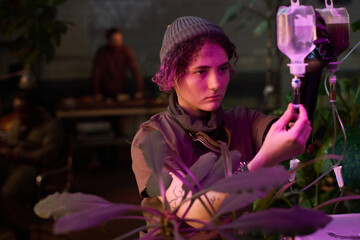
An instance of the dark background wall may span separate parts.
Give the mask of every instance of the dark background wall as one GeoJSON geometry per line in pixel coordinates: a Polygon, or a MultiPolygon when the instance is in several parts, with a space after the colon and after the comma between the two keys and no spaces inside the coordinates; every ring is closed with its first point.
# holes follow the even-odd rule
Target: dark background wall
{"type": "MultiPolygon", "coordinates": [[[[136,54],[149,91],[153,92],[157,90],[150,80],[159,65],[159,52],[164,31],[168,25],[177,17],[187,15],[196,15],[207,19],[215,23],[219,23],[229,5],[237,2],[233,0],[104,0],[69,0],[59,8],[59,19],[71,22],[68,33],[63,37],[61,47],[57,49],[56,57],[52,63],[44,66],[42,81],[44,89],[44,94],[49,101],[56,102],[59,97],[66,96],[79,96],[91,94],[91,87],[90,76],[93,56],[98,48],[105,43],[104,32],[109,28],[115,26],[123,30],[125,43],[133,48],[136,54]]],[[[230,83],[229,94],[239,100],[238,104],[246,104],[252,107],[259,107],[265,80],[266,60],[265,34],[258,37],[253,36],[253,30],[261,20],[255,16],[248,22],[244,28],[239,28],[239,21],[230,22],[223,27],[225,31],[236,45],[240,56],[237,66],[237,77],[230,83]]],[[[357,49],[341,66],[341,72],[346,73],[360,72],[360,49],[357,49]]],[[[336,2],[335,7],[346,7],[350,15],[351,22],[360,18],[360,1],[346,1],[346,6],[336,2]]],[[[0,74],[6,73],[11,65],[16,61],[7,56],[5,48],[0,46],[0,74]]],[[[281,95],[285,95],[290,87],[291,77],[285,64],[289,62],[286,58],[282,71],[281,95]]],[[[360,39],[360,31],[351,34],[351,46],[355,45],[360,39]]],[[[324,7],[323,1],[301,1],[302,4],[310,4],[316,7],[324,7]]],[[[266,7],[259,5],[256,10],[263,11],[266,7]]]]}

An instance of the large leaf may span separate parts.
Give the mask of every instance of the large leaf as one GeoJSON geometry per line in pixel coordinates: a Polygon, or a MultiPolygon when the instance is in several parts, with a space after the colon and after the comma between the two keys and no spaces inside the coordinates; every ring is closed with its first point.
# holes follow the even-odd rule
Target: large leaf
{"type": "Polygon", "coordinates": [[[264,192],[278,187],[288,181],[290,175],[288,171],[283,166],[279,165],[269,168],[263,168],[258,170],[254,172],[249,171],[240,173],[220,180],[213,184],[209,189],[215,191],[229,193],[236,193],[240,194],[244,192],[249,192],[260,191],[264,192]]]}
{"type": "MultiPolygon", "coordinates": [[[[284,168],[279,166],[279,167],[270,168],[272,169],[264,168],[265,172],[262,171],[260,172],[264,177],[253,182],[252,179],[247,177],[247,175],[257,175],[257,172],[246,172],[237,174],[242,177],[236,177],[237,179],[232,178],[235,183],[240,186],[236,186],[229,192],[233,192],[223,202],[220,207],[218,211],[213,217],[216,218],[223,214],[243,208],[250,204],[257,199],[265,197],[268,193],[282,184],[287,181],[288,172],[284,168]],[[277,177],[271,177],[272,175],[277,177]]],[[[228,186],[229,189],[232,186],[228,186]]]]}
{"type": "Polygon", "coordinates": [[[45,218],[52,218],[57,219],[54,230],[55,234],[81,230],[98,225],[107,220],[113,219],[131,210],[139,209],[140,206],[128,204],[121,204],[113,203],[95,195],[79,193],[55,193],[50,195],[36,204],[34,208],[35,213],[40,217],[45,218]]]}
{"type": "MultiPolygon", "coordinates": [[[[226,161],[222,155],[217,160],[217,156],[214,153],[210,152],[199,157],[198,161],[190,168],[191,176],[189,173],[184,180],[187,181],[193,189],[197,190],[201,190],[206,188],[210,186],[217,181],[225,177],[226,176],[225,171],[226,173],[224,161],[226,161]]],[[[230,169],[234,169],[238,167],[240,162],[241,156],[240,151],[234,150],[230,152],[228,157],[232,165],[230,169]]],[[[190,189],[184,184],[184,189],[187,193],[190,189]]]]}
{"type": "Polygon", "coordinates": [[[153,131],[145,137],[143,143],[139,146],[142,151],[147,164],[152,171],[158,176],[162,175],[161,174],[165,159],[165,150],[167,147],[166,143],[164,139],[159,131],[153,131]]]}
{"type": "MultiPolygon", "coordinates": [[[[220,180],[225,178],[225,172],[224,157],[220,156],[218,160],[212,168],[208,175],[202,180],[201,184],[204,188],[208,188],[220,180]]],[[[241,156],[240,152],[236,150],[234,150],[230,152],[230,156],[232,164],[232,169],[236,169],[239,165],[240,164],[241,156]]]]}
{"type": "Polygon", "coordinates": [[[310,234],[321,228],[325,227],[332,219],[331,217],[320,211],[300,208],[299,206],[295,206],[290,209],[282,209],[274,208],[264,211],[262,211],[246,214],[230,223],[219,226],[220,229],[235,229],[249,233],[281,234],[286,236],[301,235],[305,235],[310,234]]]}
{"type": "Polygon", "coordinates": [[[98,196],[89,194],[79,193],[66,193],[68,192],[60,193],[56,192],[56,193],[50,195],[40,201],[35,205],[34,210],[37,215],[42,218],[52,218],[56,219],[59,217],[64,216],[68,214],[81,211],[98,206],[104,206],[111,205],[112,203],[98,196]]]}
{"type": "MultiPolygon", "coordinates": [[[[170,183],[171,178],[162,178],[165,176],[163,172],[166,156],[165,152],[168,147],[162,135],[159,131],[153,131],[146,136],[143,142],[139,146],[142,151],[144,157],[148,166],[152,171],[152,179],[149,186],[152,187],[150,194],[157,194],[157,196],[161,196],[166,199],[165,193],[170,183]],[[152,180],[157,180],[157,183],[156,183],[152,180]]],[[[168,208],[168,204],[165,200],[165,207],[168,208]]]]}
{"type": "Polygon", "coordinates": [[[87,229],[92,227],[97,226],[106,221],[114,219],[130,211],[138,208],[138,206],[125,204],[112,204],[108,206],[99,206],[95,207],[79,212],[68,215],[60,218],[55,222],[54,231],[55,234],[61,234],[76,231],[87,229]]]}
{"type": "MultiPolygon", "coordinates": [[[[193,166],[191,166],[190,170],[190,174],[187,174],[185,178],[185,182],[186,180],[192,188],[196,190],[196,189],[200,190],[200,187],[197,185],[202,185],[200,184],[206,176],[208,176],[215,163],[217,160],[217,156],[213,152],[209,152],[199,157],[199,158],[193,166]]],[[[189,187],[185,185],[183,187],[186,193],[189,191],[189,187]]]]}
{"type": "Polygon", "coordinates": [[[146,190],[147,194],[151,197],[154,197],[161,196],[161,191],[159,183],[159,178],[162,178],[162,182],[164,183],[164,188],[167,189],[170,185],[172,181],[172,179],[171,175],[165,172],[163,172],[160,176],[153,174],[150,176],[147,182],[146,186],[146,190]]]}
{"type": "Polygon", "coordinates": [[[237,194],[231,194],[227,196],[225,200],[224,200],[216,213],[213,217],[213,219],[215,219],[224,214],[229,212],[238,210],[243,208],[254,202],[256,200],[265,197],[268,193],[268,191],[255,191],[251,193],[247,192],[239,195],[237,194]]]}

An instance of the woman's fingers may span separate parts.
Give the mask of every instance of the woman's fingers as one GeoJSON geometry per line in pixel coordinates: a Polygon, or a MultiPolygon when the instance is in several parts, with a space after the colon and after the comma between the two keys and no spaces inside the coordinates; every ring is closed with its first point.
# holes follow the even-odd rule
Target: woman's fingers
{"type": "Polygon", "coordinates": [[[298,118],[295,122],[293,126],[289,129],[288,133],[290,133],[292,134],[294,138],[296,138],[298,143],[301,144],[301,145],[306,143],[311,133],[312,129],[309,121],[308,118],[306,110],[303,106],[304,105],[299,105],[299,113],[298,118]]]}
{"type": "Polygon", "coordinates": [[[289,122],[290,122],[293,117],[294,109],[293,105],[290,103],[287,108],[283,115],[272,125],[274,126],[278,129],[284,129],[289,122]]]}
{"type": "Polygon", "coordinates": [[[289,131],[296,132],[300,131],[304,131],[304,130],[309,128],[311,132],[310,120],[309,122],[307,114],[305,107],[304,109],[303,105],[299,105],[299,113],[298,118],[295,122],[292,127],[289,131]]]}

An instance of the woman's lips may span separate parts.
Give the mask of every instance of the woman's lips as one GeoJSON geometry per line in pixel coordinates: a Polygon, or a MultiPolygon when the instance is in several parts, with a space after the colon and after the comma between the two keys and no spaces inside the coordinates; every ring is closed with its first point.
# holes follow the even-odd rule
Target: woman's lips
{"type": "Polygon", "coordinates": [[[223,99],[222,98],[222,96],[220,95],[213,95],[215,96],[210,96],[205,98],[205,100],[216,101],[223,99]]]}

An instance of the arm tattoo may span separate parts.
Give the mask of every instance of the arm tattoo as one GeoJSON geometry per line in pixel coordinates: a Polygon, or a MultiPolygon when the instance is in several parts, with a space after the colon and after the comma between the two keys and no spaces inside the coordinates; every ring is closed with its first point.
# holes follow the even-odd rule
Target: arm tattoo
{"type": "Polygon", "coordinates": [[[214,205],[214,204],[217,199],[214,195],[213,195],[209,197],[210,204],[213,205],[214,205]]]}
{"type": "Polygon", "coordinates": [[[181,187],[175,186],[174,190],[173,188],[173,192],[174,198],[170,200],[169,199],[169,204],[172,209],[174,209],[179,205],[183,198],[185,192],[184,191],[181,187]]]}

